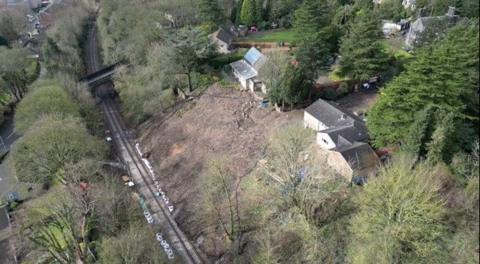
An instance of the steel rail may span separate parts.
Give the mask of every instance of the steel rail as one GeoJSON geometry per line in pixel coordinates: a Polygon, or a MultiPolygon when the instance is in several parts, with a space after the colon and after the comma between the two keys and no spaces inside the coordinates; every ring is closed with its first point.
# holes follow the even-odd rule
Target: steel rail
{"type": "Polygon", "coordinates": [[[175,234],[176,238],[183,250],[176,250],[184,252],[189,260],[189,263],[203,263],[195,249],[192,245],[187,246],[185,235],[181,233],[178,226],[174,221],[165,206],[154,193],[156,192],[152,187],[152,177],[148,177],[145,175],[151,175],[146,167],[145,163],[141,159],[139,155],[135,150],[131,143],[127,138],[125,133],[126,129],[121,125],[119,114],[115,106],[111,100],[109,99],[103,101],[102,106],[108,118],[113,138],[120,140],[124,148],[127,152],[136,169],[142,178],[147,188],[154,199],[166,221],[175,234]]]}
{"type": "MultiPolygon", "coordinates": [[[[110,98],[102,99],[101,104],[102,110],[112,134],[117,151],[121,152],[122,146],[126,151],[126,153],[141,177],[151,196],[160,209],[160,211],[169,227],[173,232],[175,236],[174,238],[170,237],[171,242],[173,243],[177,252],[186,254],[182,254],[186,259],[188,263],[203,263],[203,261],[195,248],[188,240],[176,223],[164,205],[155,194],[155,192],[151,186],[151,182],[156,180],[154,176],[150,173],[142,159],[133,147],[131,142],[127,138],[125,133],[126,127],[116,107],[110,98]],[[172,241],[177,240],[179,243],[172,241]],[[149,177],[145,176],[146,173],[149,177]],[[180,250],[177,248],[180,246],[180,250]],[[118,135],[117,137],[113,135],[118,135]]],[[[98,56],[96,39],[96,29],[94,25],[90,27],[89,46],[89,56],[90,61],[87,65],[88,70],[91,72],[95,72],[98,67],[98,56]]],[[[122,155],[120,155],[124,163],[128,164],[122,155]]],[[[153,212],[155,215],[157,212],[153,212]]]]}

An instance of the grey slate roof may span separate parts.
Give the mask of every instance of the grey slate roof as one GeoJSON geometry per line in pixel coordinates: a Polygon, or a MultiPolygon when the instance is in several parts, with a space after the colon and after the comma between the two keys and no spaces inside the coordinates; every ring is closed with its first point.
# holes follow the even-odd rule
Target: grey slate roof
{"type": "Polygon", "coordinates": [[[380,164],[378,157],[369,144],[361,142],[356,142],[349,146],[343,146],[336,149],[349,164],[352,169],[356,171],[360,171],[368,169],[372,169],[380,164]]]}
{"type": "Polygon", "coordinates": [[[314,117],[321,122],[330,129],[332,129],[347,126],[353,126],[357,122],[357,126],[363,125],[363,121],[357,117],[339,109],[338,107],[334,106],[326,101],[321,99],[320,99],[315,102],[305,109],[305,111],[314,117]]]}
{"type": "Polygon", "coordinates": [[[220,29],[213,33],[214,37],[228,44],[229,46],[232,42],[234,37],[230,32],[226,30],[222,27],[220,27],[220,29]]]}
{"type": "Polygon", "coordinates": [[[364,141],[368,139],[368,132],[364,124],[354,120],[353,124],[348,126],[344,126],[327,129],[320,132],[328,134],[333,141],[338,145],[345,145],[349,143],[350,145],[357,141],[364,141]]]}
{"type": "Polygon", "coordinates": [[[443,34],[458,21],[459,17],[455,15],[451,16],[445,15],[443,16],[439,16],[421,17],[414,21],[411,25],[407,34],[406,39],[406,43],[411,46],[414,46],[416,41],[424,35],[428,33],[426,30],[431,29],[432,32],[430,34],[438,35],[443,34]]]}

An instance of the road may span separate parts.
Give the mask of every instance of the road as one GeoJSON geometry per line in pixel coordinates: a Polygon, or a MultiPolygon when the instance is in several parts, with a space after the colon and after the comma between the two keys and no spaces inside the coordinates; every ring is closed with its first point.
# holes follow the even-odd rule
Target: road
{"type": "MultiPolygon", "coordinates": [[[[175,258],[181,258],[186,263],[193,264],[204,263],[201,256],[196,248],[192,245],[179,227],[170,213],[166,204],[155,194],[159,191],[155,186],[155,177],[147,167],[141,156],[136,150],[133,143],[128,135],[126,126],[111,95],[113,94],[113,84],[110,82],[99,86],[95,88],[95,95],[102,100],[100,105],[104,118],[106,124],[111,132],[115,148],[119,157],[128,168],[131,176],[136,185],[136,189],[145,202],[146,207],[154,220],[154,227],[174,250],[173,251],[175,258]]],[[[89,44],[87,49],[89,74],[100,69],[100,61],[97,49],[96,30],[95,26],[91,26],[89,33],[89,44]]]]}
{"type": "MultiPolygon", "coordinates": [[[[0,127],[0,153],[4,153],[5,148],[8,150],[19,137],[18,135],[14,133],[14,124],[13,117],[9,117],[0,127]]],[[[3,161],[0,164],[0,196],[6,194],[11,191],[13,187],[16,182],[16,180],[11,173],[8,167],[7,168],[7,163],[3,161]]]]}
{"type": "MultiPolygon", "coordinates": [[[[14,257],[15,255],[14,250],[8,239],[10,228],[8,224],[8,218],[5,214],[4,208],[0,208],[0,263],[15,263],[14,257]]],[[[14,123],[13,116],[10,116],[0,127],[0,153],[4,153],[4,149],[8,150],[19,137],[19,136],[14,133],[14,123]]],[[[6,162],[4,160],[0,164],[0,197],[7,194],[13,190],[17,181],[16,180],[8,167],[6,162]]]]}

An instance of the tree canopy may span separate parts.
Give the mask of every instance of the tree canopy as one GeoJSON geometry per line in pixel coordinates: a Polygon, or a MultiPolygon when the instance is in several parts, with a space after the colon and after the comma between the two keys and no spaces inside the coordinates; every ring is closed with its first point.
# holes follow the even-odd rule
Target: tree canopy
{"type": "Polygon", "coordinates": [[[309,79],[314,79],[318,73],[326,68],[333,55],[333,52],[337,44],[333,32],[333,28],[330,22],[332,16],[330,8],[327,1],[305,0],[295,12],[293,26],[298,43],[300,46],[296,54],[296,57],[304,71],[307,71],[310,76],[309,79]]]}
{"type": "Polygon", "coordinates": [[[357,81],[367,80],[378,74],[383,72],[387,63],[387,57],[382,43],[383,35],[380,25],[380,20],[368,9],[363,9],[358,12],[351,25],[349,32],[341,39],[340,54],[340,69],[342,74],[351,78],[357,81]]]}
{"type": "Polygon", "coordinates": [[[358,208],[358,212],[352,220],[350,227],[353,239],[349,252],[352,263],[424,263],[433,262],[438,263],[446,260],[446,255],[442,250],[442,240],[446,233],[446,228],[443,223],[446,212],[439,194],[440,188],[440,182],[436,175],[438,171],[426,164],[419,164],[412,170],[413,158],[406,156],[401,156],[394,160],[392,164],[382,169],[377,179],[371,180],[359,194],[356,204],[358,208]]]}
{"type": "Polygon", "coordinates": [[[7,88],[13,97],[18,101],[23,98],[23,97],[27,91],[27,85],[33,81],[37,76],[38,72],[36,59],[29,58],[27,52],[21,48],[9,48],[0,46],[0,77],[5,83],[7,88]]]}
{"type": "Polygon", "coordinates": [[[54,114],[58,116],[72,116],[79,117],[79,106],[73,102],[68,93],[61,88],[58,84],[52,83],[39,83],[18,105],[15,117],[15,128],[18,132],[23,133],[39,119],[45,115],[54,114]]]}
{"type": "Polygon", "coordinates": [[[8,8],[0,9],[0,38],[4,38],[9,42],[16,40],[20,37],[20,34],[24,32],[27,28],[27,23],[25,17],[27,12],[26,8],[21,7],[17,7],[13,8],[12,7],[8,8]]]}
{"type": "Polygon", "coordinates": [[[84,73],[84,64],[81,52],[82,48],[80,44],[85,36],[86,23],[89,15],[86,7],[81,4],[84,2],[79,2],[79,5],[67,9],[58,17],[56,22],[52,27],[47,30],[47,36],[42,46],[46,69],[53,77],[53,75],[61,72],[74,75],[79,75],[84,73]]]}
{"type": "Polygon", "coordinates": [[[240,14],[240,21],[248,26],[255,25],[258,21],[259,16],[257,8],[257,1],[255,0],[243,0],[243,2],[240,14]]]}
{"type": "Polygon", "coordinates": [[[415,113],[421,110],[428,105],[432,105],[454,113],[465,122],[478,124],[478,72],[479,62],[478,58],[479,52],[478,42],[479,38],[478,23],[466,23],[453,28],[444,39],[419,51],[414,61],[407,65],[405,71],[389,83],[381,91],[380,99],[374,106],[370,112],[367,124],[375,145],[380,147],[388,144],[402,142],[409,129],[414,122],[415,113]]]}
{"type": "Polygon", "coordinates": [[[163,52],[165,63],[167,63],[171,70],[179,74],[185,74],[188,81],[188,92],[192,92],[193,88],[191,76],[192,72],[197,69],[201,62],[213,55],[215,51],[215,46],[205,33],[193,28],[185,28],[174,32],[171,38],[169,38],[166,44],[163,48],[163,52]]]}
{"type": "Polygon", "coordinates": [[[62,179],[64,175],[62,170],[66,164],[77,162],[84,158],[101,159],[105,156],[106,150],[106,146],[98,139],[90,135],[83,124],[77,118],[69,117],[62,118],[58,116],[51,115],[43,117],[34,123],[31,127],[12,148],[12,157],[13,167],[16,171],[16,174],[20,182],[29,182],[50,185],[54,179],[62,179]]]}
{"type": "Polygon", "coordinates": [[[223,19],[223,14],[218,2],[218,0],[200,0],[199,3],[199,9],[200,15],[203,21],[208,23],[208,22],[216,24],[221,24],[224,18],[223,19]]]}

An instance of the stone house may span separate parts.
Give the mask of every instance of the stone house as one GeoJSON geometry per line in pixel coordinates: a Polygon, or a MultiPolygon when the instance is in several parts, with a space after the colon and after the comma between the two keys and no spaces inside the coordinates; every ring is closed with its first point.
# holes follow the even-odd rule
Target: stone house
{"type": "Polygon", "coordinates": [[[228,30],[227,30],[222,27],[219,28],[219,29],[210,35],[211,40],[217,45],[217,50],[219,53],[226,54],[231,52],[231,45],[233,41],[234,37],[234,35],[228,30]]]}
{"type": "Polygon", "coordinates": [[[447,14],[443,16],[438,16],[420,17],[411,24],[405,40],[406,45],[412,48],[420,45],[424,42],[430,39],[435,39],[443,35],[446,31],[457,23],[459,19],[459,16],[455,15],[455,8],[450,6],[447,14]]]}
{"type": "Polygon", "coordinates": [[[370,175],[375,173],[380,161],[374,151],[367,142],[368,140],[368,134],[367,129],[364,123],[360,118],[341,110],[337,107],[324,100],[320,99],[305,109],[304,114],[304,126],[317,131],[316,142],[322,149],[329,150],[328,164],[349,181],[363,181],[370,175]]]}

